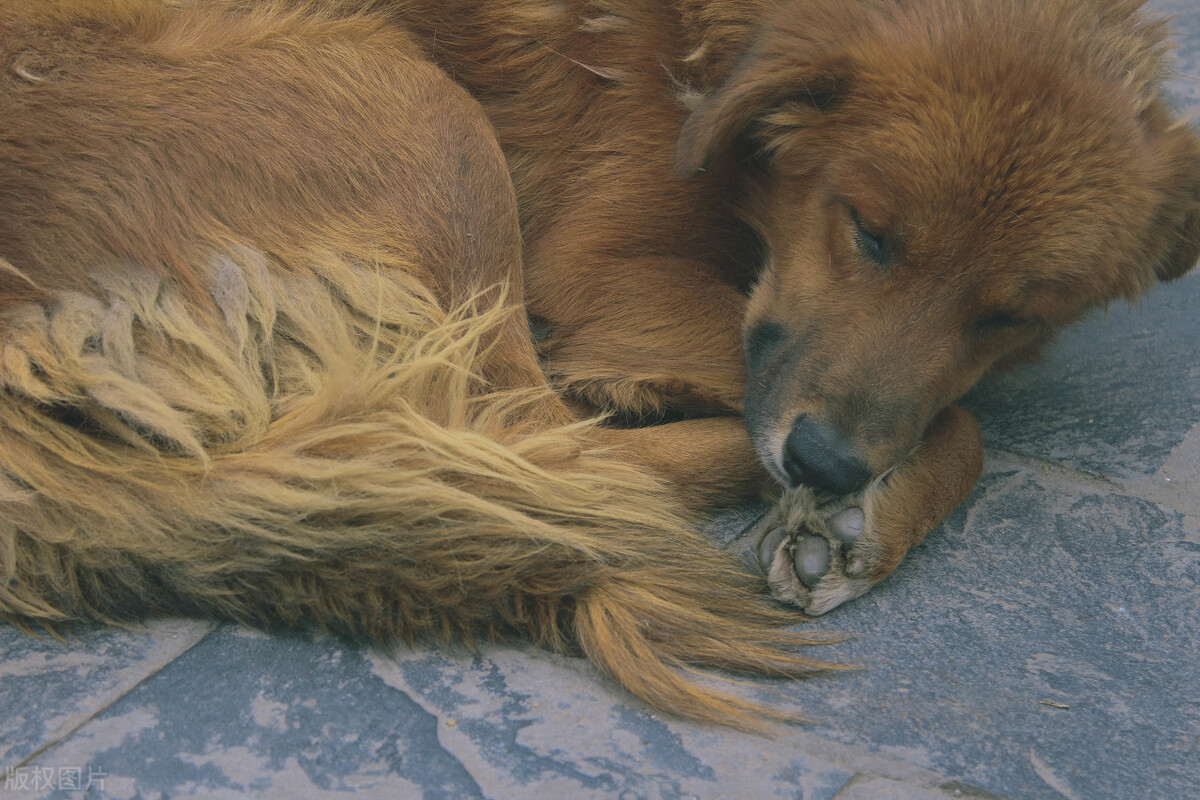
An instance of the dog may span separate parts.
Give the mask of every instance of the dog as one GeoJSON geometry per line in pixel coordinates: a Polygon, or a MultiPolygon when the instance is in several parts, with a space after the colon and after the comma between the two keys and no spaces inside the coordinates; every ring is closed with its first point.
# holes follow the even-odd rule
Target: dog
{"type": "Polygon", "coordinates": [[[983,467],[979,426],[953,402],[987,372],[1021,362],[1085,311],[1183,275],[1200,256],[1200,144],[1160,95],[1166,31],[1132,0],[291,0],[6,0],[0,25],[0,616],[25,627],[189,613],[272,627],[315,627],[375,642],[430,636],[471,640],[514,632],[557,652],[581,652],[639,699],[684,717],[753,727],[778,712],[693,682],[681,668],[706,665],[785,677],[834,667],[795,650],[830,639],[781,629],[797,617],[764,597],[760,582],[694,530],[704,514],[752,496],[780,502],[759,526],[758,553],[774,596],[815,615],[866,592],[970,492],[983,467]]]}

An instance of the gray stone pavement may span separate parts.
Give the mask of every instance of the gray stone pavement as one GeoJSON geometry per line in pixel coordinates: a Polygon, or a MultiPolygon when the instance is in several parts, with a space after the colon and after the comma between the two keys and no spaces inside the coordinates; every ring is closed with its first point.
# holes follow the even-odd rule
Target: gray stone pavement
{"type": "MultiPolygon", "coordinates": [[[[859,635],[827,653],[867,669],[803,682],[748,682],[744,691],[817,720],[764,738],[665,718],[626,698],[585,663],[518,646],[488,646],[478,655],[419,647],[380,654],[324,637],[268,635],[228,625],[173,619],[134,630],[83,628],[66,641],[36,639],[0,625],[0,796],[60,798],[333,797],[355,792],[371,798],[803,798],[807,800],[924,800],[928,798],[1200,798],[1200,274],[1154,291],[1133,311],[1116,307],[1062,336],[1044,363],[978,388],[965,402],[982,419],[988,446],[988,469],[973,496],[874,593],[812,624],[859,635]]],[[[1180,13],[1180,75],[1171,85],[1181,107],[1200,110],[1200,9],[1194,0],[1159,0],[1157,8],[1180,13]]],[[[714,533],[729,542],[754,513],[747,508],[723,518],[714,533]]]]}

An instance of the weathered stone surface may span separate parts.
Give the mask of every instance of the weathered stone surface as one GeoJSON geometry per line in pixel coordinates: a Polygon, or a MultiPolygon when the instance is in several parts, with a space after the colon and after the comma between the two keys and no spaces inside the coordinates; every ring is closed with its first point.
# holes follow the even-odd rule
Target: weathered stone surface
{"type": "Polygon", "coordinates": [[[963,404],[980,418],[987,445],[1118,478],[1137,480],[1154,474],[1197,424],[1196,400],[1200,393],[1200,363],[1196,353],[1197,321],[1200,317],[1200,274],[1193,274],[1172,284],[1156,287],[1132,310],[1119,305],[1059,335],[1043,361],[985,381],[968,395],[963,404]]]}
{"type": "Polygon", "coordinates": [[[74,631],[66,641],[45,635],[34,638],[7,626],[0,625],[0,706],[0,766],[16,764],[61,740],[199,642],[213,627],[208,623],[190,621],[153,622],[138,630],[119,630],[84,626],[74,631]]]}

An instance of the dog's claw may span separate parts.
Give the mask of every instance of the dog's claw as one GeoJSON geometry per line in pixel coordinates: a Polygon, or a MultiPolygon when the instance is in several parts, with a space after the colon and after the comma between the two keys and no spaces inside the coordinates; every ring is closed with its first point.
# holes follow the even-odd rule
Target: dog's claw
{"type": "Polygon", "coordinates": [[[861,537],[864,531],[865,515],[862,509],[857,507],[850,507],[838,513],[828,520],[827,525],[831,535],[847,546],[853,546],[861,537]]]}
{"type": "Polygon", "coordinates": [[[801,535],[794,546],[793,556],[794,566],[797,576],[806,587],[814,587],[828,571],[830,564],[830,550],[828,541],[819,536],[801,535]]]}
{"type": "Polygon", "coordinates": [[[775,528],[762,539],[758,546],[757,554],[760,566],[766,575],[778,549],[785,535],[784,528],[775,528]]]}

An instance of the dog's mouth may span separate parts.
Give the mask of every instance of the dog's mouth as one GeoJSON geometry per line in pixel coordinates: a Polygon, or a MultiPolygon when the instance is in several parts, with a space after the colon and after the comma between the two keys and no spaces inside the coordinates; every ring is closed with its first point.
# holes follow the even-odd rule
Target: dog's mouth
{"type": "Polygon", "coordinates": [[[754,414],[747,414],[746,419],[757,452],[770,473],[784,486],[794,488],[802,486],[835,496],[851,495],[861,490],[874,478],[890,469],[890,465],[877,473],[860,453],[859,449],[852,440],[828,423],[810,414],[800,414],[789,424],[766,425],[754,414]]]}
{"type": "Polygon", "coordinates": [[[780,484],[793,488],[803,486],[836,496],[851,495],[862,489],[876,474],[852,437],[814,413],[789,414],[778,410],[773,392],[751,392],[747,395],[744,418],[758,454],[767,469],[780,484]]]}
{"type": "Polygon", "coordinates": [[[783,445],[781,465],[792,486],[804,485],[814,489],[826,490],[835,495],[847,495],[860,490],[872,476],[870,468],[858,455],[852,442],[831,426],[806,414],[802,414],[793,422],[783,445]]]}
{"type": "Polygon", "coordinates": [[[867,370],[850,382],[838,373],[831,378],[827,360],[807,353],[805,338],[791,335],[779,324],[752,325],[745,338],[748,381],[744,410],[744,419],[761,461],[780,484],[792,488],[803,486],[835,497],[855,494],[893,469],[913,449],[936,410],[931,403],[899,399],[899,391],[867,370]]]}

